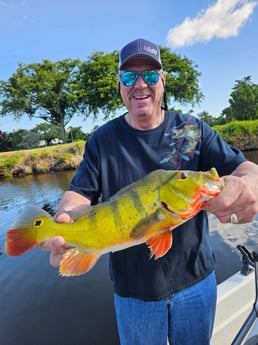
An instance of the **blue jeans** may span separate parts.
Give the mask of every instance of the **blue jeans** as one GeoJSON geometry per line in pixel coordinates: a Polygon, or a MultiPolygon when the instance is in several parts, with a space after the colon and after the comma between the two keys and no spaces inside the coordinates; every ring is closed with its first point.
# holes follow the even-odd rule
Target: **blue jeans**
{"type": "Polygon", "coordinates": [[[169,340],[169,345],[209,345],[212,332],[215,315],[217,292],[215,273],[214,272],[197,284],[177,293],[173,294],[169,298],[153,302],[145,302],[139,299],[121,297],[115,294],[114,298],[118,328],[121,345],[167,345],[169,340]]]}

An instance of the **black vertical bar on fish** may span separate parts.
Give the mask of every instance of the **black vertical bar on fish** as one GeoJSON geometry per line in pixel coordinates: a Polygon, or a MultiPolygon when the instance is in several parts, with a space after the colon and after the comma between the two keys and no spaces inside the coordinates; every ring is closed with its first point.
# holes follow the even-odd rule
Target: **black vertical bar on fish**
{"type": "Polygon", "coordinates": [[[119,228],[119,224],[121,224],[122,220],[120,212],[119,205],[117,200],[113,200],[110,204],[112,216],[113,216],[113,223],[116,224],[116,227],[119,228]]]}
{"type": "MultiPolygon", "coordinates": [[[[129,193],[130,197],[130,202],[132,202],[134,207],[140,215],[140,219],[146,217],[146,214],[145,209],[140,196],[137,190],[136,190],[131,189],[129,193]]],[[[113,221],[116,226],[116,228],[120,228],[123,223],[123,219],[120,212],[121,206],[120,201],[118,200],[111,200],[113,201],[109,204],[111,208],[111,212],[113,217],[113,221]]],[[[128,217],[130,216],[128,213],[128,217]]],[[[122,231],[122,229],[119,230],[122,231]]],[[[128,203],[128,198],[127,201],[128,203]]]]}
{"type": "Polygon", "coordinates": [[[145,209],[141,199],[141,197],[138,191],[139,190],[131,190],[130,192],[132,200],[133,200],[134,205],[136,209],[140,215],[141,218],[144,218],[146,215],[145,209]]]}

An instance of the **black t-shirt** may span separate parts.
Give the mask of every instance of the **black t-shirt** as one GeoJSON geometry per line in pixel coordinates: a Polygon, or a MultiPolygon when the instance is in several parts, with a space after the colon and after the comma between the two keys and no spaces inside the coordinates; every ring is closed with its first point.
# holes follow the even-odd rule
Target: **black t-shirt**
{"type": "MultiPolygon", "coordinates": [[[[159,127],[149,130],[137,130],[127,125],[123,115],[110,121],[96,130],[86,143],[84,156],[80,166],[72,181],[69,189],[81,194],[91,200],[92,204],[96,204],[100,198],[105,201],[116,192],[127,185],[140,179],[150,172],[157,169],[205,171],[215,167],[220,176],[229,174],[246,159],[240,151],[229,147],[218,135],[218,134],[205,123],[192,116],[167,111],[163,122],[159,127]]],[[[195,217],[173,230],[173,246],[165,256],[157,260],[149,259],[149,249],[143,244],[110,254],[110,267],[111,277],[114,283],[114,291],[121,296],[133,297],[148,301],[159,300],[196,283],[201,280],[214,270],[214,258],[209,238],[207,214],[202,211],[195,217]]]]}

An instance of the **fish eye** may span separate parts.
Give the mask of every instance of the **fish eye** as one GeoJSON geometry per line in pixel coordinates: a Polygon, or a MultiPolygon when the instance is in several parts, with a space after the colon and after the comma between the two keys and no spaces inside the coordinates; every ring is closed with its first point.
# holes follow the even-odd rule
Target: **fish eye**
{"type": "Polygon", "coordinates": [[[183,172],[185,171],[182,171],[178,172],[178,179],[186,179],[187,177],[187,173],[183,172]]]}
{"type": "Polygon", "coordinates": [[[36,226],[40,226],[42,222],[41,220],[36,220],[34,224],[36,226]]]}

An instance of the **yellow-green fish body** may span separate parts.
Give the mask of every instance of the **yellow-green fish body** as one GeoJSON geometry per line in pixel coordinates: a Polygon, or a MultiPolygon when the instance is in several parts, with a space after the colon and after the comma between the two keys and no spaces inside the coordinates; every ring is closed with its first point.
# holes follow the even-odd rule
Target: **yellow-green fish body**
{"type": "Polygon", "coordinates": [[[93,267],[100,256],[105,253],[119,250],[143,243],[148,245],[152,255],[156,259],[166,254],[172,244],[172,230],[198,213],[204,206],[206,201],[218,195],[223,187],[223,183],[214,168],[207,172],[177,171],[156,170],[146,176],[142,179],[122,189],[106,202],[91,207],[80,217],[71,223],[56,223],[48,213],[35,206],[27,206],[7,234],[6,251],[10,256],[20,255],[31,249],[43,241],[54,236],[62,236],[68,244],[75,247],[66,251],[60,266],[60,273],[67,276],[72,275],[77,275],[87,272],[93,267]]]}

